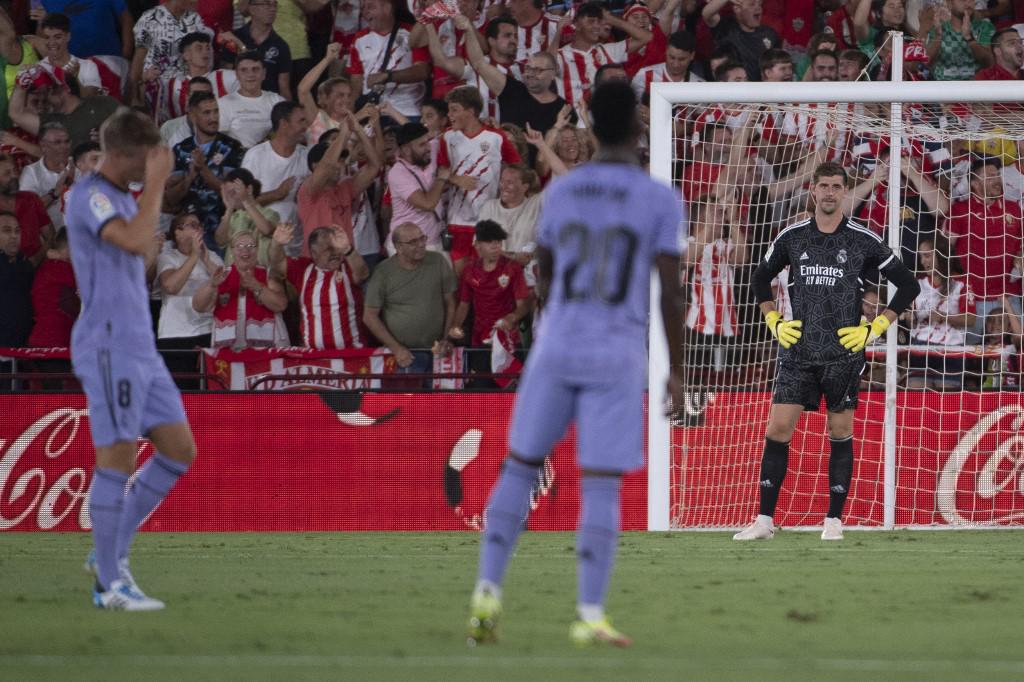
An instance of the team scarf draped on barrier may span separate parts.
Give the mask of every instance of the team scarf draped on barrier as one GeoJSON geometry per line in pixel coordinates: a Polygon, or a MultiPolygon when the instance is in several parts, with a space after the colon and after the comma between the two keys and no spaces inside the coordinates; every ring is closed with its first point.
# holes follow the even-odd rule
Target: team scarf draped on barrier
{"type": "MultiPolygon", "coordinates": [[[[234,350],[228,349],[204,349],[208,387],[215,390],[296,390],[300,389],[341,390],[375,389],[382,387],[379,375],[395,373],[399,368],[392,353],[385,347],[376,348],[337,350],[287,347],[279,348],[234,350]]],[[[455,348],[446,356],[434,356],[433,373],[457,375],[465,371],[464,348],[455,348]]],[[[458,389],[463,387],[463,379],[438,377],[432,381],[434,389],[458,389]]]]}
{"type": "MultiPolygon", "coordinates": [[[[398,368],[393,356],[387,348],[336,350],[321,350],[302,347],[233,350],[229,349],[203,349],[208,388],[212,390],[292,390],[311,389],[344,390],[381,388],[380,378],[364,376],[395,373],[398,368]]],[[[432,372],[437,376],[432,381],[433,389],[462,389],[465,381],[460,376],[468,371],[464,348],[456,347],[446,356],[434,356],[432,372]]],[[[0,348],[0,360],[30,360],[70,359],[69,348],[0,348]]],[[[518,372],[518,364],[506,371],[518,372]]]]}

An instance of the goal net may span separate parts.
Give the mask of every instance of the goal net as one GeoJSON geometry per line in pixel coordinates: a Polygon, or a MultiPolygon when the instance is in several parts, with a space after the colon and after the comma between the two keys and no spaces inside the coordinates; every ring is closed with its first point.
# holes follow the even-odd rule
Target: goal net
{"type": "MultiPolygon", "coordinates": [[[[745,525],[757,514],[759,468],[774,383],[778,348],[764,324],[750,287],[752,272],[781,228],[814,214],[810,194],[811,175],[819,162],[835,161],[847,169],[850,190],[844,212],[883,238],[920,280],[923,293],[888,335],[869,346],[855,421],[855,468],[843,522],[852,527],[978,526],[1024,523],[1024,440],[1016,434],[1024,419],[1019,393],[1020,314],[1022,229],[1019,205],[1024,182],[1017,161],[1024,148],[1023,89],[1018,83],[907,83],[763,83],[660,85],[652,94],[652,173],[672,182],[684,198],[689,220],[688,252],[679,284],[686,290],[685,341],[687,404],[671,426],[652,425],[650,435],[651,528],[732,528],[745,525]]],[[[828,432],[825,407],[803,414],[791,442],[788,472],[775,517],[776,524],[789,527],[820,527],[828,507],[828,432]]],[[[863,316],[870,321],[881,312],[891,292],[883,277],[870,272],[864,282],[863,316]]],[[[802,273],[786,270],[772,284],[778,308],[789,318],[788,282],[802,273]]],[[[652,405],[660,396],[661,370],[652,328],[652,405]]]]}

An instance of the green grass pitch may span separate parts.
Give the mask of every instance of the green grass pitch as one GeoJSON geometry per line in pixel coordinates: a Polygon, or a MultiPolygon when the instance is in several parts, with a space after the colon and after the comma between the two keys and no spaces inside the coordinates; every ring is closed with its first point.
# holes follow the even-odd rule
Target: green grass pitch
{"type": "Polygon", "coordinates": [[[844,543],[824,544],[815,533],[781,532],[771,542],[738,544],[722,533],[624,534],[608,607],[616,625],[637,641],[631,650],[576,650],[566,639],[576,591],[572,534],[526,533],[506,580],[501,643],[471,650],[465,643],[464,625],[480,536],[470,533],[402,534],[142,534],[137,541],[132,567],[143,588],[169,603],[166,612],[143,614],[101,612],[89,605],[89,579],[80,569],[91,539],[86,534],[0,534],[0,679],[241,679],[431,680],[468,679],[675,679],[1020,679],[1024,674],[1021,628],[1024,599],[1024,535],[1019,531],[965,532],[847,532],[844,543]]]}

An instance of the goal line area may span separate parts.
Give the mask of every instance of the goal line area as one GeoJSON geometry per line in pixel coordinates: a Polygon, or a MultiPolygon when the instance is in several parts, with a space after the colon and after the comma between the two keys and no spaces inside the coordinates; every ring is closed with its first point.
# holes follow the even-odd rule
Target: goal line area
{"type": "MultiPolygon", "coordinates": [[[[650,529],[721,529],[745,526],[757,512],[759,467],[775,378],[778,351],[752,295],[750,277],[780,230],[814,214],[809,188],[815,167],[827,161],[842,165],[849,179],[844,213],[880,237],[914,273],[923,290],[911,309],[867,350],[855,423],[855,467],[843,524],[851,528],[978,528],[1018,526],[1024,521],[1024,491],[1020,352],[1024,343],[1020,304],[1024,256],[1020,206],[1024,185],[1024,86],[1016,82],[880,83],[741,83],[655,84],[651,97],[651,173],[676,187],[687,213],[688,241],[680,278],[687,302],[684,325],[687,402],[674,423],[660,419],[654,407],[663,403],[667,356],[657,306],[653,304],[651,325],[648,514],[650,529]]],[[[777,525],[799,528],[820,527],[828,506],[828,443],[825,406],[802,416],[791,444],[788,473],[775,518],[777,525]]],[[[864,277],[862,314],[869,321],[881,312],[894,291],[876,271],[864,277]]],[[[831,273],[794,271],[791,265],[772,282],[777,308],[791,318],[789,292],[793,277],[827,279],[831,273]]],[[[841,250],[834,255],[838,268],[849,256],[841,250]]]]}

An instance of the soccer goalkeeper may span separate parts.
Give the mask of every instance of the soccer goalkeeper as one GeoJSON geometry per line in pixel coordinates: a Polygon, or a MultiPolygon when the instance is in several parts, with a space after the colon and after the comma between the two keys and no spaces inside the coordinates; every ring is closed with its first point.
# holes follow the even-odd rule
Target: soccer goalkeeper
{"type": "Polygon", "coordinates": [[[865,227],[843,216],[842,209],[848,179],[842,165],[822,162],[813,173],[812,193],[815,203],[815,216],[787,227],[779,233],[754,273],[753,287],[767,326],[781,346],[777,376],[761,464],[759,482],[760,512],[752,524],[734,536],[735,540],[771,539],[774,534],[774,511],[787,470],[789,442],[802,410],[816,410],[824,394],[831,449],[829,464],[829,510],[824,521],[823,540],[842,540],[841,519],[853,472],[853,415],[858,401],[859,379],[864,363],[864,347],[885,333],[892,322],[914,301],[920,289],[916,279],[879,237],[865,227]],[[897,292],[885,310],[873,320],[861,320],[864,273],[876,268],[897,286],[897,292]],[[794,320],[784,320],[772,301],[771,280],[788,265],[794,320]]]}

